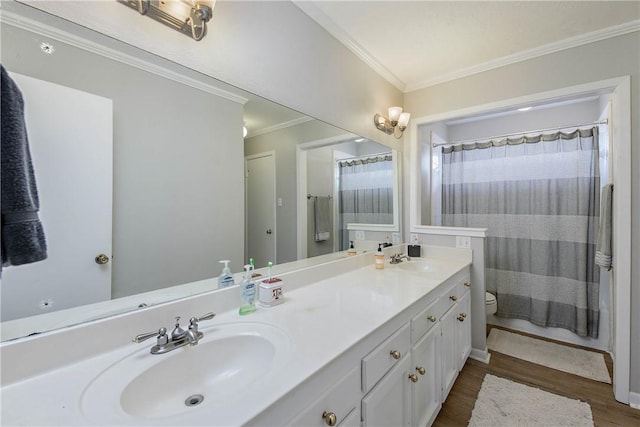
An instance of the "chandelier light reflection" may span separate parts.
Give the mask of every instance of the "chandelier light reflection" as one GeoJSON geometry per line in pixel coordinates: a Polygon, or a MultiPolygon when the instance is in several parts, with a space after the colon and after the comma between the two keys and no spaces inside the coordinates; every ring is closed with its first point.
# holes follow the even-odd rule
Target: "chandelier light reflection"
{"type": "Polygon", "coordinates": [[[410,113],[404,112],[403,111],[402,107],[395,106],[389,107],[388,111],[389,119],[379,114],[375,114],[374,119],[374,123],[377,129],[384,132],[389,135],[393,135],[395,139],[400,139],[407,126],[410,119],[410,113]]]}
{"type": "Polygon", "coordinates": [[[206,34],[207,30],[207,22],[211,19],[216,0],[117,0],[122,3],[155,20],[171,27],[191,37],[197,41],[201,40],[206,34]]]}

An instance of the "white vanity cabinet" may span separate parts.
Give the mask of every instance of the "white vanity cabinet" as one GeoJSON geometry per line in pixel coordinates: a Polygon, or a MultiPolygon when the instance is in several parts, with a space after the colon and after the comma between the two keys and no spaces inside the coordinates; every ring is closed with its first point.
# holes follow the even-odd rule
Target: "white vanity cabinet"
{"type": "Polygon", "coordinates": [[[363,426],[423,427],[432,425],[471,349],[469,270],[466,266],[403,311],[397,314],[378,330],[373,332],[319,373],[308,383],[274,405],[251,425],[282,425],[282,419],[288,419],[287,426],[339,426],[348,427],[363,426]]]}

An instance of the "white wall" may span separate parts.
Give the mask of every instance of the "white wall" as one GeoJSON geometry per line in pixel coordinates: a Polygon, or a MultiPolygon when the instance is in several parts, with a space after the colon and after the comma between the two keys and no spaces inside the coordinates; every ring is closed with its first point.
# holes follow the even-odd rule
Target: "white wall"
{"type": "MultiPolygon", "coordinates": [[[[632,183],[640,182],[640,119],[637,113],[640,109],[640,35],[636,32],[550,54],[405,94],[405,107],[415,117],[431,115],[533,94],[626,75],[631,76],[631,128],[632,142],[631,159],[632,169],[630,179],[632,183]]],[[[632,300],[630,333],[631,337],[631,361],[640,361],[640,263],[635,262],[631,267],[632,300]]],[[[631,212],[632,224],[631,231],[631,259],[639,260],[640,246],[640,186],[632,184],[631,212]]],[[[640,364],[631,363],[631,392],[640,392],[640,364]]],[[[404,206],[408,216],[408,204],[404,206]]]]}
{"type": "Polygon", "coordinates": [[[53,55],[45,55],[38,48],[43,36],[2,24],[2,63],[9,70],[91,93],[113,100],[113,221],[112,294],[113,298],[207,278],[219,274],[218,259],[230,259],[235,266],[241,265],[243,256],[244,231],[244,188],[242,136],[242,105],[160,77],[60,42],[53,42],[56,49],[53,55]],[[221,209],[222,204],[234,199],[233,209],[221,209]]]}

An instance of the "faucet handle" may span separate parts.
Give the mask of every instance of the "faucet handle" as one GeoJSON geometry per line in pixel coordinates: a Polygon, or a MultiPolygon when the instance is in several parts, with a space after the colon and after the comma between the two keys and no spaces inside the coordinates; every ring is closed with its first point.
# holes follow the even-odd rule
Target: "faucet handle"
{"type": "Polygon", "coordinates": [[[132,339],[132,342],[137,343],[144,341],[153,337],[157,337],[159,341],[166,337],[167,329],[163,327],[156,331],[150,332],[137,335],[137,336],[132,339]]]}
{"type": "MultiPolygon", "coordinates": [[[[215,313],[211,312],[208,313],[203,315],[196,318],[195,317],[196,322],[197,322],[214,319],[213,318],[217,315],[215,313]]],[[[194,319],[193,317],[192,319],[194,319]]]]}

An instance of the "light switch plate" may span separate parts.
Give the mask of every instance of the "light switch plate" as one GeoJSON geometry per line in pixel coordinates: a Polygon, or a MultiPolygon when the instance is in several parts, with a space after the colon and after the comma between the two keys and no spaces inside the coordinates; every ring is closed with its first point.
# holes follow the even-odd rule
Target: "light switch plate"
{"type": "Polygon", "coordinates": [[[392,233],[392,243],[395,245],[400,244],[400,234],[398,233],[392,233]]]}
{"type": "Polygon", "coordinates": [[[415,244],[419,244],[419,235],[417,234],[411,234],[410,239],[410,244],[415,245],[415,244]]]}
{"type": "Polygon", "coordinates": [[[471,247],[471,238],[468,236],[456,236],[456,248],[465,248],[470,249],[471,247]]]}

